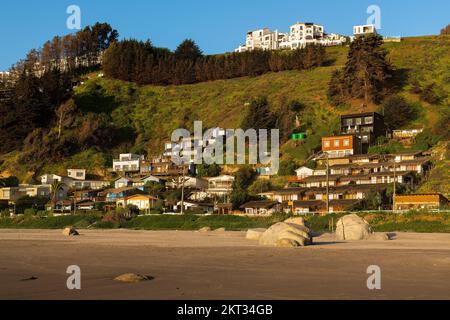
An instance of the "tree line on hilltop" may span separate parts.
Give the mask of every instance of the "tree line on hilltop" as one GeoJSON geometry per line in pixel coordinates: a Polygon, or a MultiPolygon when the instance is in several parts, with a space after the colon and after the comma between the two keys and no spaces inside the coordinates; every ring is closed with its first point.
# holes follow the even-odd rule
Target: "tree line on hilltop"
{"type": "Polygon", "coordinates": [[[92,144],[98,143],[100,145],[112,139],[109,120],[103,116],[95,114],[84,116],[71,99],[73,88],[79,81],[79,75],[99,67],[99,58],[104,50],[117,40],[118,34],[110,25],[98,23],[79,32],[62,37],[56,37],[44,44],[42,48],[30,50],[25,59],[18,62],[11,69],[14,80],[2,84],[3,92],[8,92],[7,98],[0,99],[0,135],[2,139],[0,146],[0,155],[16,150],[22,149],[23,153],[20,161],[37,163],[41,160],[46,158],[59,159],[92,144]]]}
{"type": "Polygon", "coordinates": [[[118,32],[106,23],[96,23],[95,25],[86,27],[75,34],[69,34],[63,37],[56,36],[51,40],[46,42],[41,48],[30,50],[25,59],[21,60],[12,67],[12,71],[18,73],[27,72],[34,72],[40,75],[47,71],[55,68],[61,71],[73,73],[89,70],[100,65],[102,53],[114,42],[118,40],[118,32]]]}
{"type": "Polygon", "coordinates": [[[275,72],[287,70],[305,70],[322,65],[325,60],[325,50],[323,46],[311,45],[300,49],[289,51],[279,51],[257,50],[240,53],[231,53],[220,55],[204,55],[198,46],[191,40],[184,40],[173,53],[167,49],[154,47],[150,41],[145,42],[134,40],[124,40],[112,44],[105,53],[103,59],[103,68],[105,75],[112,78],[144,84],[165,85],[178,85],[249,76],[257,76],[269,72],[275,72]]]}

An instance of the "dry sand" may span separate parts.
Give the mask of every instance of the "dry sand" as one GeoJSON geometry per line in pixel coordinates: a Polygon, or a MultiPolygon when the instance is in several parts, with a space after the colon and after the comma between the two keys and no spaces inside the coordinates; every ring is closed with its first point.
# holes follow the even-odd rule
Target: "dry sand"
{"type": "Polygon", "coordinates": [[[316,246],[294,249],[265,248],[245,239],[245,232],[208,233],[167,231],[160,232],[116,230],[112,231],[81,231],[81,236],[73,238],[63,238],[61,231],[23,230],[0,230],[0,299],[450,299],[450,234],[427,234],[397,233],[396,240],[390,241],[334,242],[333,237],[327,234],[315,239],[316,246]],[[79,265],[82,273],[82,290],[72,292],[66,288],[66,268],[71,265],[79,265]],[[379,265],[382,272],[382,290],[368,291],[366,284],[368,276],[365,271],[369,265],[379,265]],[[154,277],[152,281],[135,284],[126,284],[113,281],[116,276],[131,272],[154,277]]]}

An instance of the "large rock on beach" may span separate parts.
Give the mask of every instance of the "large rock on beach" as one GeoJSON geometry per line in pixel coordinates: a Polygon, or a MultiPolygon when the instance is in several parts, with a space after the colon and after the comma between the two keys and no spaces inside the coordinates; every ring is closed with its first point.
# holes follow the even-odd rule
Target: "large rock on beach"
{"type": "Polygon", "coordinates": [[[272,226],[262,234],[259,240],[259,244],[263,246],[293,247],[311,245],[313,241],[312,242],[311,230],[305,225],[306,223],[303,219],[299,219],[293,218],[296,220],[289,219],[284,222],[277,223],[272,226]]]}
{"type": "Polygon", "coordinates": [[[119,282],[128,283],[137,283],[145,281],[149,281],[152,280],[152,277],[146,276],[141,275],[133,273],[126,273],[115,278],[114,280],[119,282]]]}
{"type": "Polygon", "coordinates": [[[65,236],[68,237],[73,236],[77,236],[79,235],[78,231],[75,228],[71,227],[67,227],[69,228],[65,228],[62,233],[64,237],[65,236]]]}
{"type": "Polygon", "coordinates": [[[351,214],[343,217],[337,222],[336,229],[336,240],[368,240],[373,233],[372,229],[370,225],[367,221],[355,214],[351,214]]]}

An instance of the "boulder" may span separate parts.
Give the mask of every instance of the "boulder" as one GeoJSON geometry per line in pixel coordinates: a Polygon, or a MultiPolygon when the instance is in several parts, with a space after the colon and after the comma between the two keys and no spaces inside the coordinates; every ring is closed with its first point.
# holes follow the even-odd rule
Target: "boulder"
{"type": "Polygon", "coordinates": [[[73,236],[77,236],[79,235],[78,231],[74,228],[72,227],[68,227],[63,230],[62,234],[67,237],[73,236]]]}
{"type": "Polygon", "coordinates": [[[312,238],[310,234],[310,229],[303,225],[283,222],[279,222],[272,226],[262,234],[259,240],[259,244],[263,246],[288,246],[292,247],[292,245],[299,246],[304,246],[312,244],[312,238]]]}
{"type": "Polygon", "coordinates": [[[209,227],[204,227],[198,230],[200,231],[198,232],[203,233],[210,232],[211,230],[211,228],[209,227]]]}
{"type": "Polygon", "coordinates": [[[114,279],[116,281],[127,283],[138,283],[140,282],[152,280],[152,277],[145,276],[137,274],[132,273],[128,273],[119,276],[114,279]]]}
{"type": "Polygon", "coordinates": [[[367,221],[355,214],[351,214],[343,217],[337,222],[336,231],[336,240],[365,240],[369,239],[373,232],[371,227],[367,221]]]}
{"type": "Polygon", "coordinates": [[[257,229],[250,229],[248,230],[246,235],[246,239],[250,240],[254,240],[259,241],[262,235],[267,229],[259,228],[257,229]]]}
{"type": "Polygon", "coordinates": [[[226,231],[226,229],[224,228],[219,228],[215,230],[214,231],[214,232],[218,232],[221,233],[226,231]]]}

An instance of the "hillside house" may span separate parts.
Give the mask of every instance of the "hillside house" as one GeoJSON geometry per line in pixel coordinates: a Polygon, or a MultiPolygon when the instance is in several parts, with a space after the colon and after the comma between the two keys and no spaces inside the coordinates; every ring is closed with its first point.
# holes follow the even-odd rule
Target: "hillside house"
{"type": "MultiPolygon", "coordinates": [[[[326,201],[316,200],[307,200],[303,201],[296,201],[289,203],[283,203],[283,208],[284,212],[289,213],[293,213],[298,215],[311,214],[326,214],[327,210],[326,201]]],[[[335,213],[344,212],[348,211],[360,202],[359,200],[330,200],[329,203],[329,209],[331,213],[335,213]]]]}
{"type": "Polygon", "coordinates": [[[145,194],[136,194],[125,197],[117,199],[116,202],[117,207],[121,207],[124,208],[130,206],[134,206],[138,208],[138,209],[142,211],[146,211],[150,210],[154,208],[158,198],[145,194]]]}
{"type": "Polygon", "coordinates": [[[120,199],[123,199],[129,196],[137,194],[145,194],[144,189],[143,187],[124,187],[122,188],[109,189],[100,193],[100,195],[105,196],[105,200],[110,203],[115,202],[120,199]]]}
{"type": "Polygon", "coordinates": [[[210,197],[220,196],[223,196],[228,195],[232,192],[233,188],[233,184],[235,179],[233,176],[226,175],[222,175],[218,177],[206,178],[208,182],[208,186],[206,191],[210,197]]]}
{"type": "Polygon", "coordinates": [[[270,215],[277,212],[279,209],[279,203],[275,201],[265,200],[261,201],[255,201],[249,202],[241,206],[240,209],[244,210],[246,215],[270,215]]]}
{"type": "Polygon", "coordinates": [[[63,182],[64,184],[65,177],[54,174],[45,174],[41,176],[40,175],[41,183],[41,184],[45,185],[48,184],[52,184],[55,182],[63,182]]]}
{"type": "MultiPolygon", "coordinates": [[[[50,198],[52,194],[52,189],[51,185],[32,185],[22,184],[24,185],[19,185],[19,194],[22,196],[35,197],[46,198],[50,198]]],[[[63,190],[60,190],[58,196],[59,199],[64,199],[67,195],[67,191],[63,190]]]]}
{"type": "Polygon", "coordinates": [[[341,116],[341,134],[356,135],[360,138],[363,146],[363,152],[367,152],[368,147],[376,142],[377,137],[385,136],[387,130],[385,125],[383,116],[375,112],[366,112],[368,113],[350,114],[341,116]]]}
{"type": "Polygon", "coordinates": [[[284,188],[286,189],[282,189],[260,193],[259,196],[263,197],[271,201],[275,201],[281,203],[287,201],[294,201],[301,200],[302,198],[303,193],[308,189],[306,188],[284,188]]]}
{"type": "Polygon", "coordinates": [[[362,153],[362,144],[361,140],[358,136],[354,135],[339,135],[341,136],[325,137],[322,138],[322,151],[332,158],[339,158],[352,155],[357,155],[362,153]]]}
{"type": "Polygon", "coordinates": [[[314,170],[309,168],[305,166],[303,166],[295,171],[298,178],[301,179],[314,175],[314,170]]]}
{"type": "Polygon", "coordinates": [[[82,200],[84,201],[76,202],[75,206],[78,211],[91,211],[95,209],[95,203],[94,201],[86,200],[82,200]]]}
{"type": "MultiPolygon", "coordinates": [[[[213,214],[214,212],[214,204],[205,202],[189,201],[183,201],[184,211],[189,211],[202,212],[206,214],[213,214]]],[[[175,212],[179,212],[181,211],[182,203],[180,200],[173,208],[175,212]]]]}
{"type": "Polygon", "coordinates": [[[368,35],[373,34],[377,34],[377,31],[375,25],[371,24],[367,25],[358,25],[353,27],[353,35],[357,37],[360,36],[368,35]]]}
{"type": "Polygon", "coordinates": [[[122,172],[126,173],[131,172],[139,172],[140,170],[140,165],[143,158],[142,156],[135,154],[129,153],[127,154],[120,154],[118,159],[113,160],[113,171],[116,172],[122,172]]]}
{"type": "Polygon", "coordinates": [[[392,138],[402,142],[406,144],[410,144],[414,142],[416,137],[421,133],[422,133],[424,129],[420,128],[421,129],[413,129],[393,130],[392,133],[392,138]]]}
{"type": "Polygon", "coordinates": [[[19,192],[19,188],[17,187],[7,187],[3,188],[0,188],[0,200],[11,202],[14,202],[21,197],[21,194],[19,192]]]}
{"type": "Polygon", "coordinates": [[[397,195],[394,202],[395,204],[395,210],[401,211],[412,210],[428,209],[433,210],[438,209],[442,209],[446,208],[449,204],[449,200],[441,194],[413,194],[411,195],[397,195]]]}
{"type": "Polygon", "coordinates": [[[138,187],[142,187],[146,185],[148,183],[155,183],[162,184],[163,182],[163,180],[155,176],[150,175],[142,178],[133,179],[132,182],[132,186],[138,187]]]}
{"type": "Polygon", "coordinates": [[[68,169],[67,172],[68,177],[75,180],[86,180],[86,170],[84,169],[68,169]]]}
{"type": "Polygon", "coordinates": [[[121,177],[114,181],[114,187],[117,189],[121,188],[130,187],[133,185],[133,181],[131,178],[121,177]]]}

